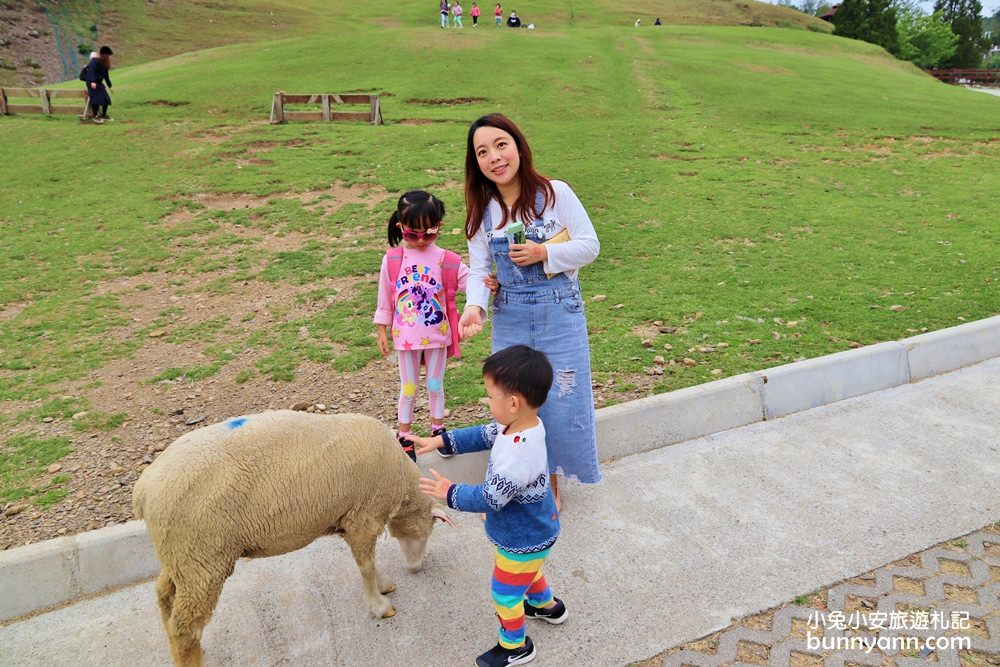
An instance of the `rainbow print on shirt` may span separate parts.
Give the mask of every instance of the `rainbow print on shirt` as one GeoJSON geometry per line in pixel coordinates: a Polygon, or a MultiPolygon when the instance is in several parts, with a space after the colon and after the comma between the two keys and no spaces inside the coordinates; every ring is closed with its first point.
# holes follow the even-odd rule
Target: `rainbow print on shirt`
{"type": "Polygon", "coordinates": [[[434,276],[430,266],[415,264],[403,267],[401,276],[395,281],[396,295],[395,321],[398,326],[412,327],[441,325],[446,332],[445,310],[437,296],[443,286],[434,276]]]}

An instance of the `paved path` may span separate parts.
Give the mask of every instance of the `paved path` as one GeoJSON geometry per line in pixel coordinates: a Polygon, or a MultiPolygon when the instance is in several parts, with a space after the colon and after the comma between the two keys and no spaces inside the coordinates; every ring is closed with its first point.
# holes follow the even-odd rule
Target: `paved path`
{"type": "MultiPolygon", "coordinates": [[[[623,459],[605,466],[606,483],[599,487],[567,486],[563,534],[546,569],[550,581],[571,609],[571,619],[562,626],[531,627],[540,666],[626,664],[728,627],[733,620],[883,566],[957,536],[966,535],[1000,519],[1000,358],[951,373],[623,459]]],[[[465,665],[494,642],[494,619],[486,596],[491,553],[477,517],[461,516],[459,529],[436,528],[422,574],[405,574],[394,540],[381,542],[378,561],[400,588],[393,596],[399,615],[387,621],[371,619],[361,607],[358,575],[343,543],[331,537],[284,557],[238,563],[203,638],[208,665],[465,665]]],[[[160,665],[169,661],[151,584],[147,582],[0,628],[0,665],[160,665]]]]}

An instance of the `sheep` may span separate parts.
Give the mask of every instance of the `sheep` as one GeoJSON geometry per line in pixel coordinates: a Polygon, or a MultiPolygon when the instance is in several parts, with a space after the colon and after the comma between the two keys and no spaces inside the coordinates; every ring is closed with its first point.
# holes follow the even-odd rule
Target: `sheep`
{"type": "Polygon", "coordinates": [[[395,584],[376,570],[374,563],[375,542],[385,528],[399,541],[407,570],[419,571],[435,517],[448,521],[443,511],[418,489],[419,473],[387,427],[373,418],[356,414],[325,415],[280,410],[240,417],[192,431],[178,438],[142,473],[133,490],[134,516],[144,520],[162,567],[155,588],[173,659],[176,665],[202,665],[201,634],[211,616],[225,582],[239,557],[265,557],[297,550],[325,534],[340,534],[348,544],[362,576],[365,603],[375,617],[390,618],[396,611],[384,594],[395,590],[395,584]]]}

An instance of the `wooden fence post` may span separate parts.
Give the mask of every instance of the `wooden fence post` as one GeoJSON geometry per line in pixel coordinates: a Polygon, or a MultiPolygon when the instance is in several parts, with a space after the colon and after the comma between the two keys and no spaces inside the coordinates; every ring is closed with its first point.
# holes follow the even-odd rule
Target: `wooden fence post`
{"type": "Polygon", "coordinates": [[[323,120],[329,122],[331,119],[330,96],[329,94],[322,94],[321,97],[323,120]]]}
{"type": "Polygon", "coordinates": [[[283,105],[283,100],[281,91],[274,94],[270,118],[270,124],[278,124],[284,122],[283,105]]]}
{"type": "Polygon", "coordinates": [[[7,105],[6,92],[4,88],[0,88],[0,115],[7,115],[7,105]]]}
{"type": "Polygon", "coordinates": [[[40,102],[41,100],[42,113],[47,115],[51,115],[51,107],[49,95],[49,91],[46,89],[40,89],[39,92],[40,102]]]}

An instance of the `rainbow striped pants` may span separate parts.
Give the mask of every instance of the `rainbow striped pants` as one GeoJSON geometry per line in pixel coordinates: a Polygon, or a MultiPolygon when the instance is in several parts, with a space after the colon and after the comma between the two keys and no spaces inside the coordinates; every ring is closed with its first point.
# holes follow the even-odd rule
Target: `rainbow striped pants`
{"type": "Polygon", "coordinates": [[[499,643],[503,648],[514,648],[522,646],[525,642],[525,620],[523,603],[526,598],[532,606],[539,607],[546,606],[554,600],[553,595],[541,571],[542,566],[551,549],[528,554],[515,554],[498,547],[495,556],[495,565],[491,586],[492,597],[495,609],[500,622],[499,643]]]}

